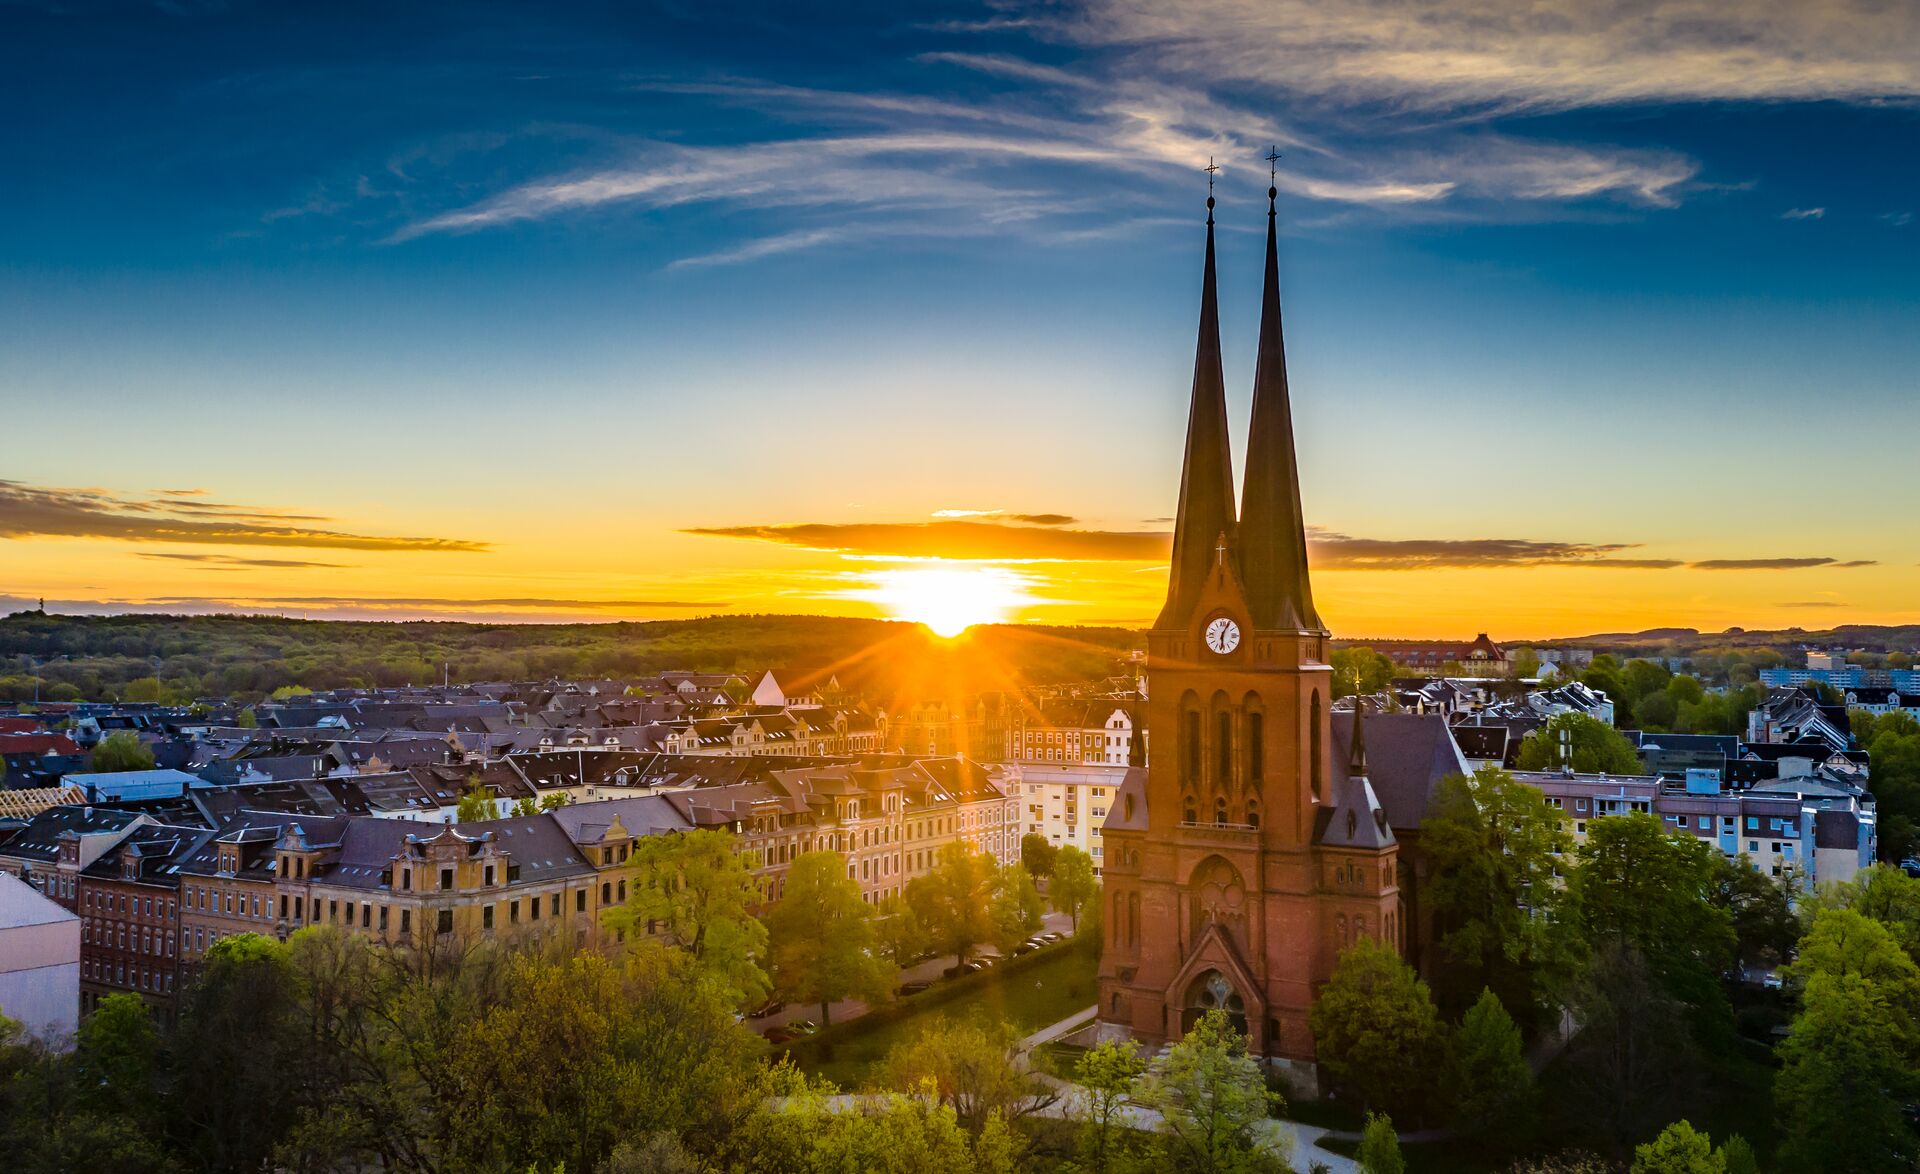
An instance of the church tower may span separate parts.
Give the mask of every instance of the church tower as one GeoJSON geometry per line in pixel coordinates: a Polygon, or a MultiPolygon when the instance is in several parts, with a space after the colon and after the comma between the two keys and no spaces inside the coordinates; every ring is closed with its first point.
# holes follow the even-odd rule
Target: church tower
{"type": "Polygon", "coordinates": [[[1130,773],[1103,827],[1106,936],[1101,966],[1101,1020],[1148,1042],[1175,1039],[1210,1008],[1224,1009],[1251,1038],[1253,1052],[1296,1067],[1297,1083],[1311,1086],[1313,1043],[1306,1019],[1316,989],[1357,935],[1397,941],[1396,845],[1365,772],[1363,737],[1356,726],[1350,762],[1331,765],[1329,635],[1312,603],[1281,326],[1275,199],[1270,186],[1262,314],[1244,489],[1238,518],[1234,508],[1220,353],[1212,197],[1208,215],[1198,343],[1167,599],[1148,637],[1148,766],[1130,773]]]}

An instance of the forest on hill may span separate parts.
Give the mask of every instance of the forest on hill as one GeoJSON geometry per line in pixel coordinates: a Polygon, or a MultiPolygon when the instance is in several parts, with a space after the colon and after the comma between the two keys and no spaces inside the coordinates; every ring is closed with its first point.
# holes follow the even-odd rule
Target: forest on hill
{"type": "Polygon", "coordinates": [[[667,670],[719,672],[774,668],[791,688],[831,673],[843,685],[879,699],[949,698],[987,690],[1101,677],[1142,640],[1139,632],[1118,628],[984,626],[949,641],[916,624],[866,619],[792,615],[751,615],[651,622],[572,625],[317,621],[270,616],[69,616],[19,612],[0,620],[0,701],[30,700],[37,685],[44,700],[120,700],[257,699],[282,688],[386,687],[491,681],[636,677],[667,670]]]}

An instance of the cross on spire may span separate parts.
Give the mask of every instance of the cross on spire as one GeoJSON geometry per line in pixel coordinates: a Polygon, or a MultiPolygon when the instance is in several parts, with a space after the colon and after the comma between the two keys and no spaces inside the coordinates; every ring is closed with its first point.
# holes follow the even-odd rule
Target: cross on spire
{"type": "Polygon", "coordinates": [[[1221,533],[1218,537],[1215,549],[1216,557],[1216,565],[1224,566],[1228,546],[1225,534],[1221,533]]]}
{"type": "Polygon", "coordinates": [[[1283,156],[1277,149],[1277,144],[1270,147],[1270,152],[1264,157],[1270,164],[1270,179],[1277,180],[1277,160],[1283,156]]]}

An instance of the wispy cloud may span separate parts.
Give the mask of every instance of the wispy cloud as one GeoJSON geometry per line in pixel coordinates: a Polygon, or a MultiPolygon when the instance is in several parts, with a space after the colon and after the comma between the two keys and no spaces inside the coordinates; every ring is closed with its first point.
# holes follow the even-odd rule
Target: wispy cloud
{"type": "Polygon", "coordinates": [[[1811,207],[1809,208],[1793,208],[1782,213],[1780,218],[1784,220],[1794,220],[1823,219],[1826,212],[1825,207],[1811,207]]]}
{"type": "Polygon", "coordinates": [[[116,495],[100,489],[42,487],[0,479],[0,539],[59,537],[211,545],[327,548],[378,551],[477,551],[487,549],[487,543],[448,538],[372,535],[291,524],[297,521],[318,520],[316,515],[291,514],[174,499],[146,500],[116,495]]]}
{"type": "Polygon", "coordinates": [[[1865,0],[1606,0],[1459,0],[1443,5],[1409,5],[1360,0],[1089,0],[1068,28],[1082,43],[1133,48],[1158,66],[1336,102],[1376,103],[1386,109],[1486,106],[1507,109],[1563,108],[1659,101],[1818,99],[1864,100],[1920,94],[1920,26],[1909,4],[1865,0]]]}
{"type": "Polygon", "coordinates": [[[1699,561],[1689,564],[1693,569],[1708,570],[1793,570],[1825,567],[1839,569],[1878,566],[1878,560],[1840,560],[1828,557],[1774,557],[1767,558],[1712,559],[1699,561]]]}
{"type": "MultiPolygon", "coordinates": [[[[726,602],[635,599],[608,600],[528,597],[478,598],[437,597],[220,595],[208,596],[109,597],[86,599],[47,599],[48,611],[70,614],[246,614],[295,612],[329,619],[498,619],[545,621],[605,621],[644,617],[658,612],[719,611],[730,607],[726,602]]],[[[37,600],[0,591],[0,613],[37,606],[37,600]]]]}
{"type": "Polygon", "coordinates": [[[153,560],[167,560],[195,563],[222,569],[267,568],[292,569],[317,568],[342,569],[350,564],[300,560],[237,557],[211,554],[158,552],[136,552],[137,557],[153,560]]]}

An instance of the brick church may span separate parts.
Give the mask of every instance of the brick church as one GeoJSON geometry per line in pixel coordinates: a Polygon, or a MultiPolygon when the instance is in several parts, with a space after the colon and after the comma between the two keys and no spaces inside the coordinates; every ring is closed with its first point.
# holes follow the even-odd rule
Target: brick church
{"type": "Polygon", "coordinates": [[[1333,714],[1328,632],[1312,599],[1282,336],[1274,197],[1270,187],[1262,313],[1244,485],[1236,512],[1219,339],[1212,199],[1209,208],[1197,351],[1167,597],[1148,637],[1148,766],[1130,772],[1103,825],[1105,943],[1099,972],[1102,1030],[1154,1043],[1177,1038],[1208,1009],[1221,1008],[1251,1037],[1251,1050],[1291,1073],[1304,1092],[1315,1083],[1308,1010],[1342,950],[1360,938],[1382,939],[1406,951],[1411,879],[1396,826],[1414,827],[1437,778],[1466,766],[1441,722],[1391,714],[1364,718],[1333,714]],[[1397,810],[1390,814],[1368,772],[1368,739],[1390,742],[1397,810]]]}

